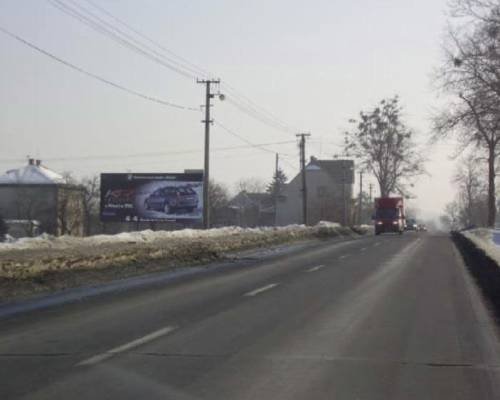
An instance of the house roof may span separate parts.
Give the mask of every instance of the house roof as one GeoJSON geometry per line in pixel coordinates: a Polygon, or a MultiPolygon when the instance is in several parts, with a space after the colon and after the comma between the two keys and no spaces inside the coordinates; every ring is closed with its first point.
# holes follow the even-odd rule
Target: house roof
{"type": "Polygon", "coordinates": [[[41,165],[30,164],[17,169],[8,170],[5,174],[0,176],[0,184],[54,184],[62,184],[66,183],[64,178],[59,174],[41,165]]]}
{"type": "Polygon", "coordinates": [[[354,182],[354,161],[346,159],[324,160],[319,160],[311,156],[311,160],[306,169],[308,171],[316,169],[313,167],[318,167],[325,172],[332,178],[334,182],[338,183],[353,184],[354,182]]]}

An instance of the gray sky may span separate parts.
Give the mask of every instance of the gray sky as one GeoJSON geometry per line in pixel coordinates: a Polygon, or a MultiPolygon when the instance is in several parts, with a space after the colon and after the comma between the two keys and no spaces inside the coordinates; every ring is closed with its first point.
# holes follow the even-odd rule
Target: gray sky
{"type": "MultiPolygon", "coordinates": [[[[315,1],[267,0],[246,1],[238,0],[187,1],[173,0],[92,0],[97,4],[192,63],[211,72],[295,129],[312,132],[307,154],[325,158],[339,152],[343,132],[348,126],[347,119],[356,117],[361,109],[370,109],[382,98],[399,94],[405,108],[406,120],[419,134],[419,141],[426,142],[429,131],[431,113],[439,103],[431,87],[432,70],[439,64],[441,43],[446,22],[446,0],[315,1]]],[[[203,168],[203,130],[201,113],[170,108],[127,94],[81,74],[44,56],[0,33],[0,52],[2,59],[0,102],[0,168],[4,170],[22,165],[27,154],[43,159],[46,165],[58,171],[72,171],[79,176],[102,172],[139,171],[174,172],[189,168],[203,168]]],[[[102,77],[142,93],[176,103],[197,107],[203,103],[203,87],[192,80],[161,66],[100,34],[43,0],[1,0],[0,5],[0,25],[59,57],[102,77]]],[[[252,147],[212,152],[211,176],[231,187],[239,178],[256,177],[269,181],[274,167],[274,150],[283,153],[283,168],[291,179],[298,171],[298,152],[294,133],[273,128],[250,117],[233,106],[230,100],[242,101],[227,92],[228,102],[214,101],[213,115],[216,120],[253,143],[288,142],[266,146],[267,152],[252,147]]],[[[421,178],[414,191],[418,198],[410,203],[427,213],[437,213],[454,195],[449,180],[455,166],[447,157],[454,151],[451,144],[442,143],[431,148],[427,168],[431,176],[421,178]]],[[[214,125],[212,132],[212,148],[246,146],[240,139],[214,125]]],[[[85,0],[63,0],[69,5],[78,4],[105,18],[85,0]]]]}

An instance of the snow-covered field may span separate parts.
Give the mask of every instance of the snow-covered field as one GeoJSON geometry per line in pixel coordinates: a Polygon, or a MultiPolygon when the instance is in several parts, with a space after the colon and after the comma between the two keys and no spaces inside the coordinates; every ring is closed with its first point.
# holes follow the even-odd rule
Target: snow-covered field
{"type": "Polygon", "coordinates": [[[500,266],[500,230],[496,229],[480,228],[475,228],[477,229],[467,230],[460,233],[474,243],[477,247],[481,249],[492,259],[500,266]]]}

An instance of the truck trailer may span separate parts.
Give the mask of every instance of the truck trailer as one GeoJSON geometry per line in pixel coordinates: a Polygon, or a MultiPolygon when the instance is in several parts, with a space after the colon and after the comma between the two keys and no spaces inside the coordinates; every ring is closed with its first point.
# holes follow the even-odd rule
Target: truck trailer
{"type": "Polygon", "coordinates": [[[375,198],[375,207],[374,222],[375,234],[378,235],[382,233],[390,232],[402,234],[404,232],[405,228],[404,202],[402,197],[384,197],[384,198],[375,198]]]}

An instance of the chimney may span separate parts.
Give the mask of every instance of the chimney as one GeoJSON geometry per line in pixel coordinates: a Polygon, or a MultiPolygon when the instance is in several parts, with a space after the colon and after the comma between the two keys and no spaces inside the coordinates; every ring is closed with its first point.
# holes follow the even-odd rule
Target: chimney
{"type": "Polygon", "coordinates": [[[29,158],[28,161],[29,165],[34,165],[35,161],[33,158],[29,158]]]}
{"type": "Polygon", "coordinates": [[[39,166],[37,167],[41,166],[41,160],[37,159],[36,161],[35,159],[36,165],[37,166],[39,166]]]}

